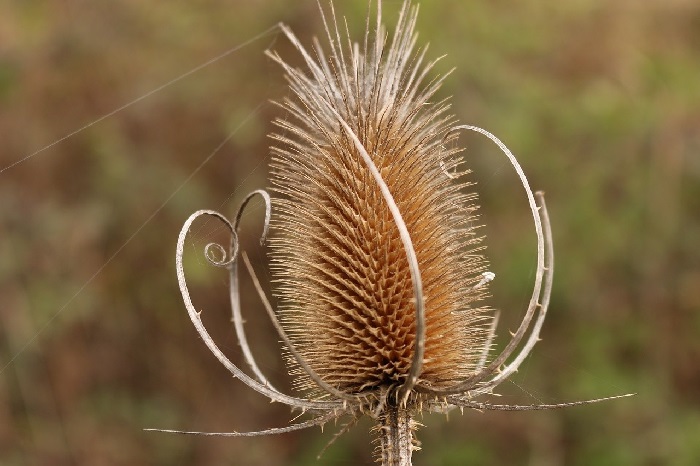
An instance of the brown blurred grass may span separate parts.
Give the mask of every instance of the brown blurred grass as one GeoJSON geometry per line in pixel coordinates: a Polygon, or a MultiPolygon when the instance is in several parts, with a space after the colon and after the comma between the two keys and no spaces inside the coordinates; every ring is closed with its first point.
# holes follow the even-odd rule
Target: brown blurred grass
{"type": "MultiPolygon", "coordinates": [[[[502,138],[520,158],[534,188],[546,190],[554,228],[557,265],[553,302],[542,340],[503,398],[510,402],[555,402],[634,391],[638,397],[612,403],[553,412],[519,413],[469,413],[425,418],[416,465],[509,464],[688,464],[700,463],[700,445],[694,437],[700,429],[700,342],[700,4],[690,1],[459,2],[423,2],[419,21],[420,41],[430,41],[433,56],[447,54],[439,70],[455,68],[441,95],[453,95],[454,113],[464,122],[482,125],[502,138]]],[[[143,433],[143,426],[221,431],[285,426],[290,413],[244,388],[215,363],[192,330],[177,292],[173,256],[178,228],[190,212],[203,207],[230,211],[249,190],[266,186],[267,133],[278,110],[267,101],[286,93],[280,70],[262,55],[270,45],[294,61],[296,56],[280,36],[271,33],[201,71],[0,173],[0,387],[0,464],[197,464],[310,464],[331,434],[312,431],[255,439],[211,439],[143,433]],[[231,133],[231,139],[183,186],[190,173],[231,133]]],[[[0,166],[5,167],[283,20],[306,40],[321,31],[314,1],[67,2],[13,1],[0,5],[0,166]]],[[[496,275],[491,304],[504,312],[501,335],[518,320],[532,284],[534,242],[525,203],[505,160],[483,140],[464,136],[465,154],[481,193],[489,256],[496,275]]],[[[223,233],[211,223],[196,231],[188,258],[194,297],[221,346],[240,361],[229,320],[224,277],[201,263],[201,246],[223,233]]],[[[252,295],[243,299],[255,350],[275,383],[288,384],[274,336],[252,295]]],[[[367,425],[362,425],[333,445],[318,464],[371,464],[367,425]]],[[[256,245],[260,216],[246,219],[244,243],[265,275],[263,252],[256,245]]],[[[337,5],[357,30],[362,29],[365,1],[337,5]]],[[[389,12],[401,2],[386,1],[389,12]]]]}

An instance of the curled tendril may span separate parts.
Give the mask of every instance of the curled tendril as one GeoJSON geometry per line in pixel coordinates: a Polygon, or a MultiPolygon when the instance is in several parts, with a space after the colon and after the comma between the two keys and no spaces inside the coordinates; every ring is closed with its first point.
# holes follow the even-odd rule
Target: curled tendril
{"type": "MultiPolygon", "coordinates": [[[[176,253],[176,269],[179,287],[189,316],[198,333],[209,349],[219,361],[234,376],[253,389],[269,398],[273,401],[283,403],[291,407],[304,410],[338,411],[343,409],[343,403],[339,401],[318,401],[295,397],[282,393],[269,385],[252,378],[238,368],[219,348],[209,334],[202,321],[200,314],[196,309],[192,301],[186,281],[183,264],[184,246],[186,237],[194,221],[198,218],[205,215],[212,216],[222,221],[233,235],[235,231],[232,224],[226,217],[216,211],[208,210],[200,210],[191,215],[183,226],[178,238],[176,253]]],[[[238,250],[236,245],[234,252],[238,250]]],[[[235,261],[236,255],[232,255],[235,261]]]]}
{"type": "MultiPolygon", "coordinates": [[[[217,267],[227,267],[235,262],[235,256],[227,254],[225,248],[217,243],[213,242],[207,244],[204,249],[204,253],[205,257],[209,263],[217,267]],[[220,257],[215,257],[217,253],[220,257]]],[[[233,244],[238,244],[237,239],[233,239],[233,244]]]]}
{"type": "Polygon", "coordinates": [[[266,240],[268,233],[271,214],[271,200],[269,194],[264,190],[255,190],[247,195],[239,207],[233,225],[229,220],[222,216],[216,216],[221,220],[226,223],[231,235],[229,250],[228,253],[223,246],[215,242],[209,243],[204,247],[204,254],[207,261],[211,264],[217,267],[227,268],[235,265],[237,261],[239,252],[239,242],[238,231],[243,213],[250,200],[257,195],[263,197],[266,206],[266,210],[262,233],[260,239],[260,244],[263,245],[266,240]]]}
{"type": "MultiPolygon", "coordinates": [[[[543,231],[543,220],[548,224],[548,218],[543,193],[533,194],[522,168],[513,154],[496,136],[480,127],[469,125],[455,126],[449,133],[460,130],[467,130],[477,132],[484,135],[497,145],[508,159],[518,175],[525,191],[532,214],[537,238],[537,266],[533,291],[529,304],[521,323],[514,335],[500,354],[484,367],[480,368],[475,374],[452,387],[444,389],[433,389],[421,386],[419,390],[438,395],[456,394],[478,388],[482,392],[489,391],[502,380],[496,376],[493,380],[485,381],[496,373],[499,369],[513,353],[524,337],[537,310],[543,315],[546,311],[543,304],[548,304],[551,286],[545,286],[545,295],[540,303],[543,280],[550,283],[552,267],[545,267],[545,255],[553,258],[553,248],[551,238],[551,231],[548,225],[543,231]]],[[[538,338],[540,326],[536,324],[526,345],[516,357],[514,363],[508,366],[514,372],[531,350],[538,338]]]]}
{"type": "Polygon", "coordinates": [[[265,242],[268,234],[271,215],[271,200],[269,194],[264,190],[261,189],[250,192],[242,202],[237,212],[234,223],[234,231],[237,232],[245,209],[251,199],[257,195],[261,196],[265,203],[265,217],[263,227],[263,231],[260,238],[260,243],[262,246],[265,242]]]}

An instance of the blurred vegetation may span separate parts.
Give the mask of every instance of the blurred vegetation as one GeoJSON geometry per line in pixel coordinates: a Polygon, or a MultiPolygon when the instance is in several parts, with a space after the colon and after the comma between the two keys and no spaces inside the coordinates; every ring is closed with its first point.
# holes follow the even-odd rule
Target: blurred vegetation
{"type": "MultiPolygon", "coordinates": [[[[504,140],[518,156],[534,188],[546,191],[555,234],[556,266],[554,296],[540,344],[498,401],[516,403],[561,402],[637,391],[636,398],[557,411],[520,413],[470,412],[425,417],[416,465],[514,464],[551,465],[700,465],[700,164],[700,3],[690,0],[483,1],[433,0],[421,4],[420,42],[431,42],[431,56],[447,54],[438,67],[443,73],[455,67],[440,94],[453,97],[453,110],[462,122],[484,126],[504,140]]],[[[142,432],[144,427],[215,431],[248,430],[287,425],[289,412],[245,388],[214,361],[191,327],[176,287],[173,250],[181,223],[197,208],[216,208],[230,213],[248,191],[266,186],[270,122],[280,111],[268,101],[286,94],[281,72],[262,52],[271,46],[293,62],[299,58],[275,31],[0,173],[0,463],[4,465],[265,465],[372,464],[367,421],[336,441],[318,463],[314,457],[332,437],[332,428],[250,439],[208,438],[142,432]]],[[[307,42],[322,33],[315,1],[244,0],[158,1],[11,0],[0,5],[0,167],[6,167],[284,20],[307,42]]],[[[481,196],[489,258],[497,275],[490,304],[502,310],[501,339],[516,325],[528,299],[534,272],[534,241],[523,196],[504,157],[475,135],[461,138],[481,196]]],[[[229,323],[225,276],[203,263],[200,249],[211,239],[224,240],[222,229],[205,222],[195,227],[187,259],[194,299],[219,344],[237,361],[242,361],[229,323]]],[[[253,347],[274,383],[289,386],[274,334],[253,295],[243,296],[253,347]]],[[[244,245],[265,277],[264,251],[256,245],[261,213],[252,212],[244,223],[244,245]]],[[[363,29],[366,1],[336,2],[355,32],[363,29]]],[[[401,2],[386,1],[388,25],[401,2]]]]}

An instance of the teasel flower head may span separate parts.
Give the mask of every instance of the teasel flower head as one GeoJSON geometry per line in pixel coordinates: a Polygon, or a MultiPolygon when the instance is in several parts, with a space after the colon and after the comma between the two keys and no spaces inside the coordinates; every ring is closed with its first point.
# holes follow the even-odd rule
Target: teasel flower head
{"type": "MultiPolygon", "coordinates": [[[[343,49],[345,38],[328,31],[332,42],[329,58],[318,44],[315,49],[316,60],[306,53],[289,29],[285,31],[307,60],[308,72],[293,69],[277,55],[271,55],[284,67],[294,96],[281,103],[288,116],[277,120],[271,178],[274,192],[270,257],[276,281],[280,318],[299,354],[325,383],[350,396],[379,397],[381,393],[408,382],[419,341],[423,340],[422,368],[415,382],[430,388],[445,388],[475,372],[489,330],[484,308],[475,306],[485,289],[475,287],[486,267],[476,232],[475,195],[465,194],[466,180],[451,171],[460,163],[453,140],[456,136],[446,102],[432,102],[441,80],[425,83],[430,64],[424,67],[421,53],[413,54],[415,10],[404,9],[390,43],[379,26],[373,41],[343,49]],[[423,328],[418,329],[416,299],[422,300],[423,328]]],[[[319,386],[301,369],[298,385],[315,393],[319,386]]]]}
{"type": "Polygon", "coordinates": [[[489,393],[516,371],[537,341],[546,314],[552,285],[553,253],[548,217],[541,192],[533,196],[522,169],[511,152],[494,135],[476,126],[458,125],[449,112],[449,103],[435,96],[444,78],[431,76],[435,61],[426,61],[426,48],[416,49],[417,7],[405,0],[392,34],[387,33],[381,23],[381,1],[377,2],[376,24],[368,19],[363,41],[353,43],[346,28],[342,34],[332,4],[328,16],[321,7],[328,41],[325,48],[316,40],[310,53],[284,24],[279,27],[305,60],[304,69],[293,68],[276,53],[267,52],[285,71],[291,94],[279,104],[285,115],[276,121],[271,172],[272,196],[260,189],[246,197],[233,221],[214,211],[198,211],[189,218],[179,236],[177,256],[178,280],[190,318],[212,353],[240,380],[271,399],[312,414],[311,420],[260,432],[207,434],[245,436],[286,432],[324,423],[344,415],[350,419],[348,426],[364,414],[377,419],[378,457],[384,465],[408,466],[415,448],[415,415],[425,411],[444,411],[456,407],[515,410],[553,408],[593,402],[602,399],[552,405],[499,405],[476,401],[475,397],[489,393]],[[478,229],[476,198],[461,162],[457,140],[460,130],[478,131],[496,143],[510,160],[522,182],[532,213],[539,247],[533,295],[519,327],[501,353],[490,355],[498,315],[482,305],[490,279],[478,229]],[[241,254],[265,308],[280,335],[299,396],[286,395],[272,385],[259,368],[247,343],[238,295],[238,227],[243,210],[253,196],[261,196],[267,205],[263,242],[270,228],[269,252],[277,310],[268,301],[245,254],[241,254]],[[234,324],[251,376],[239,369],[219,349],[205,329],[188,293],[182,263],[185,237],[194,220],[203,215],[213,215],[228,225],[232,238],[228,253],[218,244],[207,245],[206,258],[229,271],[234,324]]]}

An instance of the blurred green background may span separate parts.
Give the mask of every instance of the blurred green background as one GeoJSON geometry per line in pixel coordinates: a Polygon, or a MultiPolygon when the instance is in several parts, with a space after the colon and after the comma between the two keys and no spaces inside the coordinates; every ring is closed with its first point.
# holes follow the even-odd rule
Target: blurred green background
{"type": "MultiPolygon", "coordinates": [[[[270,46],[294,63],[300,59],[277,31],[265,32],[279,21],[289,24],[306,43],[323,32],[314,0],[86,1],[9,0],[0,5],[0,171],[0,219],[0,465],[262,465],[373,464],[368,421],[337,440],[317,463],[315,456],[333,436],[333,428],[249,439],[207,438],[142,432],[144,427],[215,431],[250,430],[287,425],[290,412],[246,388],[219,366],[195,334],[179,297],[174,270],[174,247],[181,224],[194,209],[214,208],[230,214],[247,192],[266,186],[270,121],[281,112],[269,102],[287,94],[280,69],[262,54],[270,46]],[[214,57],[257,37],[252,43],[16,165],[11,165],[214,57]]],[[[418,435],[424,449],[413,457],[415,465],[700,465],[700,3],[691,0],[457,1],[423,1],[418,26],[421,43],[430,42],[430,56],[447,55],[437,68],[443,73],[455,66],[439,95],[452,97],[454,114],[464,123],[477,124],[497,134],[517,154],[534,188],[546,191],[554,231],[556,266],[554,294],[541,342],[495,403],[552,403],[636,392],[635,398],[555,411],[516,413],[474,411],[426,416],[418,435]]],[[[534,272],[534,238],[524,196],[504,156],[477,135],[464,135],[465,156],[480,194],[489,258],[496,275],[489,304],[501,310],[500,345],[517,324],[529,298],[534,272]]],[[[208,240],[225,241],[224,232],[214,221],[197,223],[188,241],[187,269],[193,296],[217,342],[235,361],[242,362],[229,319],[225,274],[207,266],[201,252],[208,240]]],[[[274,383],[290,387],[275,335],[245,281],[243,301],[254,351],[274,383]]],[[[259,206],[245,218],[243,242],[263,279],[269,277],[262,250],[257,244],[261,218],[259,206]]],[[[366,0],[335,2],[355,33],[363,29],[366,0]]],[[[385,1],[386,24],[392,24],[401,1],[385,1]]]]}

